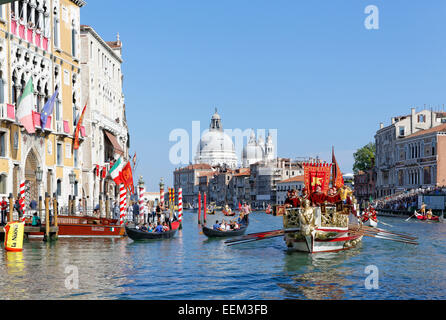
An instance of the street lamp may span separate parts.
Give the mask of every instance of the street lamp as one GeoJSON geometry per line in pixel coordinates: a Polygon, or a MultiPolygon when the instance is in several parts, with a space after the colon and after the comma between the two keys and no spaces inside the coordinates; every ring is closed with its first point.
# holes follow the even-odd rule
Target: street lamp
{"type": "Polygon", "coordinates": [[[74,197],[74,187],[76,176],[76,175],[73,169],[69,175],[69,181],[72,186],[72,204],[70,206],[70,210],[72,215],[74,215],[74,210],[73,210],[75,202],[74,197]]]}

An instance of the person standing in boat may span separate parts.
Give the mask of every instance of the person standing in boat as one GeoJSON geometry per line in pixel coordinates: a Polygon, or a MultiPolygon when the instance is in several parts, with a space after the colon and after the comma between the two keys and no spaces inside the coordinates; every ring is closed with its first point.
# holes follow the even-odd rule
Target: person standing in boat
{"type": "Polygon", "coordinates": [[[300,200],[297,195],[297,191],[294,189],[290,191],[288,191],[288,195],[286,200],[285,201],[285,207],[288,208],[296,208],[300,207],[301,203],[300,200]]]}
{"type": "Polygon", "coordinates": [[[310,197],[310,199],[313,207],[314,206],[319,206],[324,203],[327,199],[327,198],[326,194],[322,192],[322,190],[321,186],[318,185],[316,188],[316,192],[312,193],[310,197]]]}
{"type": "Polygon", "coordinates": [[[7,203],[5,195],[2,199],[0,206],[1,206],[1,225],[6,225],[7,219],[8,201],[7,203]]]}

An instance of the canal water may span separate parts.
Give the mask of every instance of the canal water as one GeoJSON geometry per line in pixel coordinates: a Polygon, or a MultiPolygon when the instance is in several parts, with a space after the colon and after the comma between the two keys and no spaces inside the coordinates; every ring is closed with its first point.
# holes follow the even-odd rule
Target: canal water
{"type": "MultiPolygon", "coordinates": [[[[400,218],[382,218],[382,221],[393,226],[385,229],[414,234],[420,238],[420,246],[414,246],[369,238],[365,238],[361,246],[347,252],[310,255],[302,253],[288,253],[282,238],[278,238],[230,247],[225,246],[222,240],[208,240],[200,231],[197,225],[197,212],[185,211],[184,216],[184,227],[174,239],[139,243],[126,239],[60,239],[57,243],[47,244],[37,240],[26,241],[23,253],[7,253],[1,248],[0,277],[1,299],[116,299],[181,300],[301,299],[446,299],[446,224],[417,222],[413,219],[407,222],[400,218]],[[376,266],[379,276],[374,282],[366,281],[369,274],[365,272],[368,266],[376,266]],[[380,288],[368,290],[366,283],[376,283],[380,288]],[[78,274],[78,290],[74,284],[78,274]]],[[[283,219],[262,213],[252,213],[248,233],[280,229],[283,219]]],[[[216,219],[221,220],[222,215],[208,216],[208,224],[212,225],[216,219]]]]}

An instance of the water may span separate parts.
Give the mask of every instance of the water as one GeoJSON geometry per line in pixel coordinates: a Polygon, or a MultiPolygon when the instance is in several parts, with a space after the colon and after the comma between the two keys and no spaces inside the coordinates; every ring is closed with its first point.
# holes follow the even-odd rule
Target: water
{"type": "MultiPolygon", "coordinates": [[[[346,252],[311,255],[303,253],[287,253],[282,237],[231,247],[224,246],[223,240],[209,240],[199,232],[196,213],[185,211],[184,229],[171,240],[136,243],[129,239],[60,239],[57,243],[47,244],[37,239],[25,242],[23,253],[7,253],[2,249],[0,267],[0,285],[3,299],[146,299],[167,300],[178,299],[191,300],[288,299],[446,299],[446,224],[424,223],[395,218],[382,218],[382,221],[393,226],[383,228],[413,234],[420,237],[420,246],[413,246],[369,238],[365,238],[360,247],[346,252]],[[379,290],[367,290],[365,286],[365,268],[370,265],[379,267],[379,290]],[[79,289],[70,290],[68,278],[73,275],[73,267],[79,271],[79,289]]],[[[262,213],[252,213],[248,233],[278,229],[282,227],[282,219],[262,213]]],[[[212,225],[216,218],[221,220],[222,216],[208,216],[208,224],[212,225]]]]}

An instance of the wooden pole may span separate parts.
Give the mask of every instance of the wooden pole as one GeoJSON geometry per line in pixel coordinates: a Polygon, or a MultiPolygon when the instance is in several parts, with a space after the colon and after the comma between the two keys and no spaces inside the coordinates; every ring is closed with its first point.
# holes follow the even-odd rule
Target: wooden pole
{"type": "Polygon", "coordinates": [[[53,208],[54,226],[55,226],[57,231],[56,232],[56,237],[58,237],[58,210],[57,197],[55,192],[53,195],[53,208]]]}
{"type": "Polygon", "coordinates": [[[99,211],[98,215],[99,213],[99,218],[100,218],[102,213],[103,207],[102,199],[102,195],[99,195],[99,211]]]}
{"type": "Polygon", "coordinates": [[[9,198],[9,209],[8,218],[8,222],[12,222],[13,220],[14,204],[14,200],[13,195],[14,194],[10,193],[9,198]]]}
{"type": "Polygon", "coordinates": [[[71,201],[71,195],[69,195],[68,206],[68,215],[70,216],[74,215],[72,213],[72,208],[71,203],[72,199],[71,201]]]}
{"type": "Polygon", "coordinates": [[[39,196],[38,209],[38,215],[41,220],[43,220],[42,207],[43,201],[42,196],[39,196]]]}
{"type": "Polygon", "coordinates": [[[48,241],[50,238],[49,239],[50,233],[50,225],[49,206],[49,197],[48,193],[45,193],[45,226],[46,224],[45,230],[45,234],[44,241],[48,241]]]}
{"type": "Polygon", "coordinates": [[[106,218],[110,219],[110,204],[109,200],[110,202],[108,195],[106,195],[105,209],[106,211],[106,218]]]}

